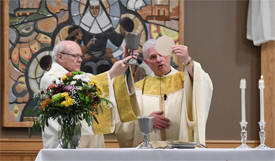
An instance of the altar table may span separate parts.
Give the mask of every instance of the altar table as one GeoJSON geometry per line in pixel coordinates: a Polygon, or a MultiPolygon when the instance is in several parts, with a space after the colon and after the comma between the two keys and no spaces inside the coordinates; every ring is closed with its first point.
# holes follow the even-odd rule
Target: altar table
{"type": "Polygon", "coordinates": [[[226,149],[216,148],[206,149],[202,148],[190,149],[147,149],[125,148],[83,148],[78,149],[42,149],[37,156],[35,161],[202,161],[200,160],[209,161],[243,161],[247,160],[251,161],[275,161],[275,149],[260,150],[256,149],[249,149],[245,150],[239,149],[226,149]]]}

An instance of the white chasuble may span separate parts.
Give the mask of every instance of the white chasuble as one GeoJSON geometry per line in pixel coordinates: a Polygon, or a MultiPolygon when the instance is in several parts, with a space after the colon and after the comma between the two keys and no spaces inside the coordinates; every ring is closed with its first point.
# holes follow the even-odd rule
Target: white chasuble
{"type": "MultiPolygon", "coordinates": [[[[213,88],[211,80],[208,74],[203,71],[199,63],[194,62],[194,77],[192,82],[187,71],[183,72],[180,72],[172,68],[171,72],[161,78],[154,75],[151,75],[140,81],[135,84],[135,93],[141,115],[147,116],[155,111],[159,111],[162,107],[160,107],[162,103],[164,114],[170,121],[170,127],[165,130],[166,140],[178,140],[201,143],[201,144],[205,144],[205,128],[211,101],[213,88]]],[[[130,122],[121,124],[119,131],[117,133],[120,146],[123,147],[136,146],[143,141],[143,135],[140,133],[137,120],[130,122]]],[[[155,128],[150,135],[150,140],[155,141],[161,140],[161,131],[155,128]]]]}

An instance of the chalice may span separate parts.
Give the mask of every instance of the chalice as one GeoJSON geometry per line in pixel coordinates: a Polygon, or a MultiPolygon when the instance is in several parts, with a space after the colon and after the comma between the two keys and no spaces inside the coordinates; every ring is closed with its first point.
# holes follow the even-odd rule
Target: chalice
{"type": "MultiPolygon", "coordinates": [[[[126,34],[125,38],[126,46],[130,51],[130,55],[134,56],[132,55],[134,55],[134,50],[137,50],[139,47],[140,36],[137,35],[132,33],[127,33],[129,34],[126,34]]],[[[137,59],[133,58],[129,59],[126,63],[126,64],[133,65],[138,65],[142,63],[137,59]]]]}
{"type": "Polygon", "coordinates": [[[150,116],[137,116],[140,130],[144,135],[144,141],[142,145],[141,144],[140,148],[152,148],[152,145],[149,143],[150,139],[150,135],[148,135],[152,132],[153,126],[154,117],[150,116]]]}

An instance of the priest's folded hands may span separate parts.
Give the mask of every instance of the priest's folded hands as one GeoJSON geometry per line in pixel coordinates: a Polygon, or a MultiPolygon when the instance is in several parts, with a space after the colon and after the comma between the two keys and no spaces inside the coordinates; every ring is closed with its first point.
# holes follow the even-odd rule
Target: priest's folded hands
{"type": "Polygon", "coordinates": [[[163,110],[158,110],[160,111],[155,111],[150,114],[149,116],[153,116],[154,117],[154,121],[153,128],[159,129],[162,130],[169,128],[170,124],[170,120],[164,116],[162,115],[164,114],[163,110]]]}

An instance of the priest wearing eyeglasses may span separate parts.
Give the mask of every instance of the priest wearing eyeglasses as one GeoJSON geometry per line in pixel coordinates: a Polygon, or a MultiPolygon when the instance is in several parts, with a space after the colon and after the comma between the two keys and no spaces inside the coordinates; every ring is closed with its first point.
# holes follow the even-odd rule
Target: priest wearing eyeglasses
{"type": "MultiPolygon", "coordinates": [[[[50,70],[45,72],[41,79],[40,86],[41,89],[45,89],[56,80],[60,78],[69,72],[74,71],[79,71],[81,66],[82,58],[82,54],[80,46],[76,42],[72,41],[65,40],[58,43],[54,48],[51,54],[52,58],[52,64],[50,70]]],[[[82,148],[100,147],[104,147],[104,138],[103,134],[110,133],[114,132],[116,122],[120,122],[121,116],[119,116],[119,113],[116,108],[103,107],[103,112],[98,115],[97,117],[99,124],[94,123],[92,127],[89,127],[87,123],[84,121],[81,122],[82,126],[80,143],[79,147],[82,148]]],[[[97,75],[93,76],[92,79],[98,81],[103,88],[104,96],[108,98],[112,102],[115,107],[116,105],[112,80],[115,77],[124,73],[129,66],[124,63],[131,57],[128,57],[115,63],[110,70],[104,73],[97,75]]],[[[44,131],[42,132],[43,144],[43,148],[56,148],[60,147],[58,139],[58,135],[59,125],[57,121],[50,119],[49,122],[49,126],[46,126],[44,131]]],[[[135,119],[134,113],[130,119],[135,119]]]]}

